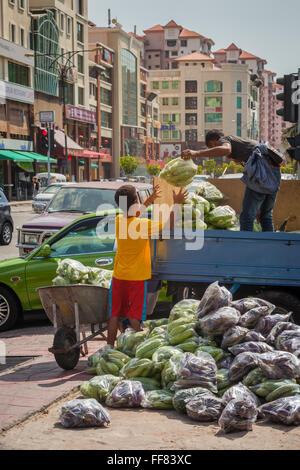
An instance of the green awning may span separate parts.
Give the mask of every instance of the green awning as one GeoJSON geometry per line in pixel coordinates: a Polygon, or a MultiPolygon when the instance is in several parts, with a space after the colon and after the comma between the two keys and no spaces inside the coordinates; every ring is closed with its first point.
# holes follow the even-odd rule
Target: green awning
{"type": "Polygon", "coordinates": [[[33,163],[29,161],[30,162],[16,162],[18,167],[19,167],[25,171],[32,173],[34,173],[33,163]]]}
{"type": "MultiPolygon", "coordinates": [[[[26,157],[28,157],[38,162],[48,162],[48,157],[34,152],[27,152],[17,151],[17,153],[26,157]]],[[[57,160],[53,158],[50,158],[50,163],[57,163],[57,160]]]]}
{"type": "Polygon", "coordinates": [[[93,163],[91,163],[91,167],[94,168],[99,168],[97,164],[93,163]]]}
{"type": "Polygon", "coordinates": [[[81,165],[81,166],[85,165],[85,161],[81,160],[79,160],[79,165],[81,165]]]}
{"type": "Polygon", "coordinates": [[[32,162],[35,160],[28,155],[25,155],[15,151],[9,150],[0,150],[0,160],[13,160],[17,162],[32,162]]]}

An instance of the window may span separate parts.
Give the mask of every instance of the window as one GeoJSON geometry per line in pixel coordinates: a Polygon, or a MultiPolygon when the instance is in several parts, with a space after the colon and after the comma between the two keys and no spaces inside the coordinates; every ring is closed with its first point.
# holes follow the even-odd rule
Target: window
{"type": "Polygon", "coordinates": [[[177,139],[178,141],[179,137],[179,131],[177,130],[173,130],[172,133],[172,139],[177,139]]]}
{"type": "Polygon", "coordinates": [[[67,17],[67,34],[70,35],[71,33],[71,18],[69,17],[67,17]]]}
{"type": "Polygon", "coordinates": [[[25,47],[25,31],[21,26],[20,31],[20,45],[24,47],[25,47]]]}
{"type": "MultiPolygon", "coordinates": [[[[82,257],[88,255],[86,254],[111,252],[113,251],[115,242],[114,237],[110,235],[114,233],[114,228],[115,222],[113,218],[109,222],[106,217],[105,220],[99,222],[99,220],[84,221],[71,228],[67,234],[51,245],[51,257],[75,255],[83,255],[82,257]]],[[[95,189],[96,190],[85,190],[85,193],[78,195],[74,194],[72,198],[76,200],[80,207],[79,211],[82,212],[87,209],[87,201],[91,199],[96,212],[97,206],[101,204],[103,192],[95,189]]],[[[115,203],[113,203],[114,191],[110,190],[106,190],[109,199],[109,203],[115,206],[115,203]]],[[[66,199],[67,194],[64,194],[64,198],[66,199]]]]}
{"type": "Polygon", "coordinates": [[[78,57],[78,72],[83,74],[84,72],[84,60],[83,56],[80,55],[76,56],[78,57]]]}
{"type": "Polygon", "coordinates": [[[62,12],[60,15],[60,27],[61,31],[64,31],[64,15],[62,12]]]}
{"type": "Polygon", "coordinates": [[[237,136],[240,137],[242,136],[242,115],[241,113],[237,113],[237,136]]]}
{"type": "Polygon", "coordinates": [[[167,46],[170,47],[175,47],[177,45],[177,41],[175,40],[167,40],[167,46]]]}
{"type": "Polygon", "coordinates": [[[237,109],[242,109],[242,97],[237,97],[237,109]]]}
{"type": "Polygon", "coordinates": [[[80,23],[77,22],[77,40],[82,43],[84,42],[84,25],[80,23]]]}
{"type": "Polygon", "coordinates": [[[239,79],[237,82],[237,92],[240,93],[242,92],[242,83],[239,79]]]}
{"type": "Polygon", "coordinates": [[[186,81],[185,84],[185,93],[197,93],[197,81],[186,81]]]}
{"type": "Polygon", "coordinates": [[[179,87],[179,82],[177,81],[173,81],[172,84],[172,89],[178,89],[179,87]]]}
{"type": "Polygon", "coordinates": [[[167,114],[163,114],[162,122],[163,120],[163,122],[167,122],[168,124],[169,120],[169,115],[167,114]]]}
{"type": "Polygon", "coordinates": [[[162,105],[164,106],[168,106],[169,104],[169,99],[167,98],[162,98],[162,105]]]}
{"type": "Polygon", "coordinates": [[[183,47],[187,47],[187,40],[181,40],[181,46],[183,47]]]}
{"type": "Polygon", "coordinates": [[[218,107],[222,107],[222,97],[205,97],[205,107],[214,107],[212,108],[218,107]]]}
{"type": "Polygon", "coordinates": [[[101,111],[101,126],[107,128],[111,128],[111,114],[107,112],[103,111],[101,111]]]}
{"type": "Polygon", "coordinates": [[[177,97],[173,97],[172,100],[172,106],[178,106],[179,104],[179,99],[177,97]]]}
{"type": "Polygon", "coordinates": [[[169,58],[169,51],[165,51],[165,57],[168,58],[169,58]]]}
{"type": "Polygon", "coordinates": [[[11,24],[10,27],[10,38],[11,42],[16,42],[16,26],[13,24],[11,24]]]}
{"type": "Polygon", "coordinates": [[[186,130],[185,133],[185,138],[186,142],[197,142],[198,139],[197,134],[197,130],[195,129],[191,129],[193,130],[186,130]]]}
{"type": "Polygon", "coordinates": [[[185,109],[197,109],[197,97],[186,97],[185,100],[185,109]]]}
{"type": "Polygon", "coordinates": [[[150,60],[152,56],[150,55],[148,55],[148,57],[150,60]]]}
{"type": "Polygon", "coordinates": [[[153,81],[152,84],[152,89],[159,89],[159,82],[157,81],[153,81]]]}
{"type": "Polygon", "coordinates": [[[90,83],[89,87],[89,91],[90,97],[94,97],[92,98],[96,99],[97,88],[95,84],[94,83],[90,83]]]}
{"type": "Polygon", "coordinates": [[[78,87],[78,104],[80,105],[84,105],[84,88],[80,87],[78,87]]]}
{"type": "Polygon", "coordinates": [[[154,120],[158,120],[158,108],[153,108],[153,118],[154,120]]]}
{"type": "Polygon", "coordinates": [[[223,114],[221,113],[206,113],[205,116],[205,122],[208,123],[218,123],[222,122],[223,118],[223,114]]]}
{"type": "Polygon", "coordinates": [[[83,16],[83,0],[76,0],[77,2],[77,13],[83,16]]]}
{"type": "Polygon", "coordinates": [[[144,103],[141,103],[141,114],[142,116],[146,116],[146,107],[144,103]]]}
{"type": "Polygon", "coordinates": [[[140,95],[142,98],[146,98],[146,85],[141,83],[140,86],[140,95]]]}
{"type": "Polygon", "coordinates": [[[9,61],[8,64],[8,74],[9,82],[15,83],[26,86],[29,86],[29,68],[9,61]]]}
{"type": "Polygon", "coordinates": [[[178,55],[177,51],[172,51],[171,54],[173,56],[178,56],[178,55]]]}
{"type": "Polygon", "coordinates": [[[160,57],[160,54],[155,54],[155,57],[160,57]]]}
{"type": "Polygon", "coordinates": [[[163,81],[162,84],[162,88],[165,89],[169,89],[169,82],[167,81],[163,81]]]}
{"type": "Polygon", "coordinates": [[[223,83],[219,81],[213,80],[205,83],[205,92],[215,93],[216,92],[222,92],[223,90],[223,83]]]}
{"type": "Polygon", "coordinates": [[[20,9],[24,10],[25,8],[25,0],[19,0],[19,3],[18,4],[20,9]]]}
{"type": "Polygon", "coordinates": [[[176,62],[172,62],[171,64],[171,68],[174,69],[178,69],[178,63],[176,62]]]}
{"type": "Polygon", "coordinates": [[[163,130],[162,133],[162,138],[165,140],[169,140],[170,136],[170,132],[165,130],[163,130]]]}
{"type": "Polygon", "coordinates": [[[191,113],[187,113],[185,116],[185,124],[188,125],[197,125],[197,115],[196,113],[192,114],[191,113]]]}
{"type": "Polygon", "coordinates": [[[176,113],[177,114],[172,114],[172,122],[179,123],[180,117],[180,115],[176,113]]]}

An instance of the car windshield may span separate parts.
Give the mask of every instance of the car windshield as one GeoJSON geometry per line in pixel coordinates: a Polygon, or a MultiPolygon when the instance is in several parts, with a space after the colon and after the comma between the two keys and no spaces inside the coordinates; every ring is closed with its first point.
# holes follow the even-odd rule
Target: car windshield
{"type": "Polygon", "coordinates": [[[49,186],[42,192],[45,193],[55,193],[62,187],[59,185],[55,186],[54,184],[53,186],[49,186]]]}
{"type": "Polygon", "coordinates": [[[109,205],[115,208],[117,207],[114,198],[115,194],[115,190],[98,189],[76,188],[70,188],[62,187],[60,191],[58,192],[49,205],[47,211],[50,212],[74,212],[85,213],[89,212],[94,213],[102,205],[109,205]]]}

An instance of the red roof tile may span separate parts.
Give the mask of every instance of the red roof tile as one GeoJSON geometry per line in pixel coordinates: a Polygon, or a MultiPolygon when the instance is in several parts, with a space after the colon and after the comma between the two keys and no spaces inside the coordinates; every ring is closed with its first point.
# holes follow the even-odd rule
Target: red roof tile
{"type": "Polygon", "coordinates": [[[262,59],[257,56],[254,55],[243,50],[242,49],[242,53],[240,55],[239,59],[242,60],[256,60],[263,61],[266,65],[267,61],[264,59],[262,59]]]}
{"type": "Polygon", "coordinates": [[[215,54],[222,54],[220,53],[225,54],[226,52],[226,50],[224,49],[220,49],[212,53],[215,54]]]}
{"type": "Polygon", "coordinates": [[[233,50],[237,51],[237,50],[239,51],[240,49],[233,43],[225,50],[228,51],[235,51],[233,50]]]}
{"type": "Polygon", "coordinates": [[[164,31],[164,29],[161,25],[158,25],[154,26],[148,29],[143,31],[144,33],[151,32],[159,32],[164,31]]]}
{"type": "Polygon", "coordinates": [[[182,29],[182,26],[178,25],[174,20],[172,20],[168,23],[166,23],[168,24],[163,27],[165,28],[177,28],[182,29]]]}
{"type": "Polygon", "coordinates": [[[177,61],[185,61],[204,62],[213,62],[214,60],[214,59],[206,55],[199,52],[195,52],[178,58],[174,60],[177,61]]]}
{"type": "Polygon", "coordinates": [[[206,39],[205,37],[194,31],[189,30],[185,29],[183,29],[180,34],[179,37],[179,38],[183,39],[184,38],[199,38],[206,39]]]}

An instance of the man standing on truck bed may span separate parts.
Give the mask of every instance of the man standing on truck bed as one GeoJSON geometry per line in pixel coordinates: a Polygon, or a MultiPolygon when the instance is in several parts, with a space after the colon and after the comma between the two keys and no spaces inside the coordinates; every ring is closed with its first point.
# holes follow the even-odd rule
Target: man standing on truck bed
{"type": "Polygon", "coordinates": [[[283,161],[282,157],[276,150],[269,146],[261,144],[255,141],[232,136],[225,136],[220,130],[210,130],[206,136],[206,144],[208,149],[196,151],[187,149],[182,154],[183,159],[198,158],[216,158],[225,156],[238,162],[245,166],[245,172],[242,180],[246,185],[246,189],[240,217],[241,231],[253,231],[254,220],[259,210],[261,212],[259,217],[263,232],[274,232],[273,217],[273,210],[280,185],[281,179],[281,175],[280,166],[283,161]]]}

